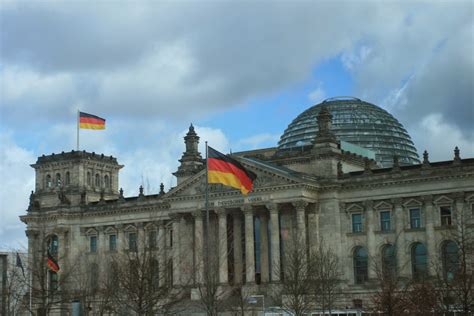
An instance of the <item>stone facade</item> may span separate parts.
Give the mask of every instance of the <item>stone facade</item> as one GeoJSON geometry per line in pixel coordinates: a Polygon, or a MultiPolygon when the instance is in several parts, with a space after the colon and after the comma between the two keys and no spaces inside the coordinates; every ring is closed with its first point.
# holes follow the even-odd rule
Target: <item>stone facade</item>
{"type": "MultiPolygon", "coordinates": [[[[458,150],[452,161],[430,163],[426,154],[421,165],[399,166],[395,158],[393,168],[377,168],[375,162],[341,150],[338,142],[328,130],[320,132],[322,138],[313,145],[297,151],[281,152],[274,148],[237,153],[233,156],[257,175],[254,191],[247,196],[221,185],[209,185],[209,227],[206,223],[206,192],[205,163],[197,149],[199,138],[192,127],[185,139],[186,149],[177,172],[178,186],[154,195],[144,195],[142,189],[137,197],[124,197],[119,188],[119,171],[121,167],[115,158],[83,152],[72,152],[40,157],[33,166],[36,171],[36,187],[30,198],[30,207],[21,220],[26,223],[30,257],[35,258],[48,236],[56,236],[59,264],[65,271],[78,257],[85,264],[96,264],[98,279],[107,273],[107,256],[130,249],[131,237],[158,244],[160,274],[171,274],[173,285],[190,287],[189,298],[196,298],[195,285],[201,283],[204,275],[204,243],[207,229],[212,237],[210,250],[219,262],[217,274],[223,290],[242,284],[252,293],[266,295],[271,287],[280,282],[285,248],[294,234],[299,235],[300,246],[311,251],[322,240],[336,253],[342,265],[344,297],[335,304],[342,308],[361,302],[366,305],[376,277],[374,270],[370,268],[371,260],[377,260],[386,245],[396,245],[396,256],[400,274],[409,279],[416,273],[413,261],[414,245],[423,244],[426,248],[427,261],[440,262],[443,242],[447,240],[447,232],[456,227],[461,212],[474,212],[474,159],[461,159],[458,150]],[[367,251],[369,264],[366,275],[356,276],[354,254],[361,247],[367,251]]],[[[427,273],[434,274],[433,265],[426,265],[427,273]]]]}

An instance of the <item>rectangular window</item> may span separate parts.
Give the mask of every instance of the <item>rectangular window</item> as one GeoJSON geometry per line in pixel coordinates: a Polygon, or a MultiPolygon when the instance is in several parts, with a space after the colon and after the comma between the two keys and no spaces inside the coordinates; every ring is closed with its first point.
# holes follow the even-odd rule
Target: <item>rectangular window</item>
{"type": "Polygon", "coordinates": [[[155,249],[156,247],[156,240],[157,234],[155,230],[150,230],[148,234],[148,245],[150,249],[155,249]]]}
{"type": "Polygon", "coordinates": [[[129,233],[128,236],[129,246],[129,250],[132,251],[137,251],[137,234],[135,233],[129,233]]]}
{"type": "Polygon", "coordinates": [[[97,236],[90,236],[90,252],[94,253],[97,252],[97,236]]]}
{"type": "Polygon", "coordinates": [[[441,225],[444,226],[448,226],[452,224],[451,213],[451,207],[449,206],[442,206],[440,207],[441,221],[441,225]]]}
{"type": "Polygon", "coordinates": [[[115,234],[111,234],[113,235],[109,235],[109,251],[116,251],[117,249],[117,239],[115,234]]]}
{"type": "Polygon", "coordinates": [[[353,233],[362,232],[363,228],[362,223],[362,214],[352,214],[352,231],[353,233]]]}
{"type": "Polygon", "coordinates": [[[58,289],[58,275],[56,272],[50,271],[49,272],[49,290],[52,291],[57,291],[58,289]]]}
{"type": "Polygon", "coordinates": [[[173,231],[171,228],[169,231],[169,247],[172,247],[173,245],[173,231]]]}
{"type": "Polygon", "coordinates": [[[410,228],[412,229],[421,228],[421,213],[419,208],[414,208],[409,210],[410,220],[410,228]]]}
{"type": "Polygon", "coordinates": [[[381,212],[380,213],[380,218],[381,230],[384,231],[390,231],[391,229],[391,220],[390,211],[383,211],[381,212]]]}

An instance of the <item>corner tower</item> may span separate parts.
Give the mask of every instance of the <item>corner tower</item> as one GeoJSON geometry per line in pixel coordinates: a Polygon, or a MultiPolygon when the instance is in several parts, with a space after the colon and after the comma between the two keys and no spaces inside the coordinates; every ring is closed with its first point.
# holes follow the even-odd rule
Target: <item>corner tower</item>
{"type": "Polygon", "coordinates": [[[179,161],[181,163],[177,170],[174,174],[177,178],[177,183],[178,185],[191,176],[202,170],[204,166],[204,162],[202,157],[198,149],[199,137],[196,133],[192,124],[191,124],[189,128],[188,132],[184,138],[186,149],[179,161]]]}
{"type": "Polygon", "coordinates": [[[83,151],[73,151],[67,153],[53,154],[39,157],[36,163],[31,165],[35,170],[36,174],[35,190],[30,197],[30,209],[38,209],[63,205],[66,206],[72,206],[90,202],[99,201],[101,198],[106,199],[114,199],[118,198],[119,171],[123,166],[118,163],[116,158],[83,151]]]}

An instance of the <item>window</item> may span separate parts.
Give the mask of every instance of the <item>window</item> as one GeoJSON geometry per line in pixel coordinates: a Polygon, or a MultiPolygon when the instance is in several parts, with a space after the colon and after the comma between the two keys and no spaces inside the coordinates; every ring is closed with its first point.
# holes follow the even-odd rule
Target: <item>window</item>
{"type": "Polygon", "coordinates": [[[441,221],[441,225],[444,226],[448,226],[452,224],[451,215],[451,207],[449,206],[442,206],[440,207],[441,221]]]}
{"type": "Polygon", "coordinates": [[[115,234],[111,234],[110,236],[109,234],[109,251],[116,251],[117,249],[117,238],[115,234]]]}
{"type": "Polygon", "coordinates": [[[420,279],[427,275],[428,271],[427,268],[427,253],[426,248],[423,244],[419,243],[417,243],[413,245],[412,250],[412,255],[411,259],[412,263],[412,271],[414,279],[420,279]]]}
{"type": "Polygon", "coordinates": [[[157,234],[156,230],[150,230],[148,233],[148,244],[149,248],[153,249],[156,248],[156,242],[157,234]]]}
{"type": "Polygon", "coordinates": [[[421,213],[419,208],[414,208],[409,210],[410,222],[410,228],[412,229],[421,228],[421,213]]]}
{"type": "Polygon", "coordinates": [[[169,231],[169,247],[172,247],[173,245],[173,231],[171,228],[169,231]]]}
{"type": "Polygon", "coordinates": [[[354,267],[354,271],[355,283],[358,284],[362,284],[368,280],[368,256],[367,251],[365,248],[361,247],[357,247],[354,252],[353,261],[354,267]]]}
{"type": "Polygon", "coordinates": [[[91,186],[92,184],[91,173],[89,172],[87,172],[87,185],[91,186]]]}
{"type": "Polygon", "coordinates": [[[352,214],[352,231],[353,233],[362,232],[363,227],[362,226],[362,214],[352,214]]]}
{"type": "Polygon", "coordinates": [[[94,263],[93,262],[90,266],[90,286],[92,290],[97,290],[99,286],[99,269],[98,264],[94,263]]]}
{"type": "Polygon", "coordinates": [[[52,186],[52,182],[51,175],[48,174],[46,177],[46,186],[47,188],[51,188],[52,186]]]}
{"type": "Polygon", "coordinates": [[[394,246],[390,244],[385,246],[384,246],[382,250],[382,270],[385,276],[386,275],[395,275],[396,271],[396,251],[395,246],[394,246]]]}
{"type": "Polygon", "coordinates": [[[58,252],[58,248],[59,244],[58,241],[58,237],[55,235],[54,235],[50,237],[48,243],[48,250],[49,250],[51,254],[57,254],[58,252]]]}
{"type": "Polygon", "coordinates": [[[95,236],[90,236],[90,252],[93,253],[97,252],[97,236],[93,235],[95,236]]]}
{"type": "Polygon", "coordinates": [[[132,251],[137,251],[137,234],[135,233],[129,233],[128,236],[128,240],[129,250],[132,251]]]}
{"type": "Polygon", "coordinates": [[[58,172],[56,175],[56,186],[59,187],[61,186],[61,176],[58,172]]]}
{"type": "Polygon", "coordinates": [[[152,289],[155,289],[159,287],[159,265],[158,260],[154,259],[151,259],[150,263],[151,283],[152,283],[151,286],[152,289]]]}
{"type": "Polygon", "coordinates": [[[459,268],[459,258],[458,247],[456,243],[452,241],[448,241],[444,243],[442,249],[443,271],[444,276],[447,281],[453,280],[459,268]]]}
{"type": "Polygon", "coordinates": [[[105,188],[109,188],[110,186],[109,179],[108,175],[105,175],[104,178],[104,186],[105,188]]]}
{"type": "Polygon", "coordinates": [[[390,231],[391,229],[391,220],[390,211],[383,211],[381,212],[380,213],[380,220],[381,230],[384,231],[390,231]]]}
{"type": "Polygon", "coordinates": [[[101,175],[97,174],[95,176],[95,187],[100,187],[100,181],[101,183],[100,179],[100,176],[101,175]]]}
{"type": "Polygon", "coordinates": [[[50,271],[49,272],[49,290],[52,291],[57,291],[58,289],[58,275],[56,272],[50,271]]]}
{"type": "Polygon", "coordinates": [[[69,185],[70,183],[70,173],[68,170],[65,175],[65,185],[69,185]]]}

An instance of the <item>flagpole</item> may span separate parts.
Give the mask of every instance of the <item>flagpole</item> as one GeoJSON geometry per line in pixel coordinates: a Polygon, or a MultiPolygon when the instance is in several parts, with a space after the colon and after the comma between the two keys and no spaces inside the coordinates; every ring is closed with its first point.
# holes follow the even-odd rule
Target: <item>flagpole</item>
{"type": "Polygon", "coordinates": [[[206,269],[205,274],[206,272],[206,285],[208,280],[209,275],[209,231],[210,227],[209,218],[209,201],[208,184],[209,186],[208,177],[208,143],[209,142],[205,141],[206,165],[206,174],[205,172],[206,178],[205,198],[206,218],[206,261],[205,265],[206,269]]]}
{"type": "Polygon", "coordinates": [[[80,120],[80,112],[78,108],[77,113],[77,151],[79,151],[79,136],[80,120]]]}

